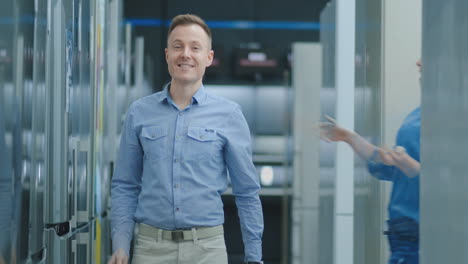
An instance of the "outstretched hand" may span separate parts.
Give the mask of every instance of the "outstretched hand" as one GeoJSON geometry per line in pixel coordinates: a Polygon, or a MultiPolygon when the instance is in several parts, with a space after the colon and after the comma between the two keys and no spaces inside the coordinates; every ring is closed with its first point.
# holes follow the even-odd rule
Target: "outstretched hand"
{"type": "Polygon", "coordinates": [[[353,131],[348,130],[342,127],[338,126],[335,120],[325,114],[327,121],[319,123],[317,129],[321,138],[322,139],[328,142],[341,141],[348,143],[353,149],[362,159],[367,160],[372,157],[375,150],[377,148],[379,159],[378,161],[390,166],[397,166],[407,177],[414,177],[420,174],[420,163],[407,154],[405,148],[398,146],[393,149],[385,148],[379,148],[370,143],[358,134],[353,131]]]}
{"type": "Polygon", "coordinates": [[[336,120],[325,114],[325,118],[328,120],[325,122],[321,122],[318,127],[320,134],[321,139],[322,139],[328,142],[337,141],[348,141],[352,133],[352,132],[348,130],[337,125],[336,120]]]}

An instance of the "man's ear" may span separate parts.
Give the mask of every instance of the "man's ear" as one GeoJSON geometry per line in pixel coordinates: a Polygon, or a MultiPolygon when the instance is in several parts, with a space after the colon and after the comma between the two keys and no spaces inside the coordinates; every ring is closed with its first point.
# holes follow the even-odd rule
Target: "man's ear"
{"type": "Polygon", "coordinates": [[[214,51],[212,50],[210,50],[208,56],[208,62],[207,67],[211,65],[213,61],[214,57],[214,51]]]}

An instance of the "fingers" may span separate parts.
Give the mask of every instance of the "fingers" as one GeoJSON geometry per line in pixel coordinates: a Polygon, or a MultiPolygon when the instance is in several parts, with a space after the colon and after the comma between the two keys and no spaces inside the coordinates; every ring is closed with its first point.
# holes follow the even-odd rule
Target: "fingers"
{"type": "Polygon", "coordinates": [[[394,165],[397,165],[400,160],[400,158],[401,154],[396,152],[397,151],[390,151],[388,155],[390,155],[392,158],[394,162],[393,166],[394,165]]]}
{"type": "Polygon", "coordinates": [[[389,149],[384,147],[382,148],[378,148],[379,154],[379,156],[383,163],[387,165],[395,165],[395,161],[392,155],[391,154],[392,151],[389,149]]]}
{"type": "Polygon", "coordinates": [[[128,257],[124,251],[120,249],[116,251],[115,251],[112,256],[110,260],[109,259],[108,264],[128,264],[128,257]]]}
{"type": "Polygon", "coordinates": [[[128,258],[125,256],[120,256],[119,260],[118,260],[117,264],[128,264],[128,258]]]}
{"type": "Polygon", "coordinates": [[[116,256],[114,255],[113,254],[110,260],[109,260],[107,264],[116,264],[116,256]]]}
{"type": "Polygon", "coordinates": [[[403,157],[404,159],[404,154],[406,154],[406,150],[405,148],[400,146],[396,146],[395,148],[394,146],[394,150],[392,150],[388,153],[398,162],[402,161],[403,157]]]}
{"type": "Polygon", "coordinates": [[[317,135],[323,140],[327,142],[339,141],[341,139],[338,134],[341,130],[340,131],[341,128],[336,125],[336,120],[331,117],[327,115],[324,115],[325,119],[327,119],[327,121],[323,122],[321,122],[317,125],[313,127],[312,132],[316,135],[317,135]]]}
{"type": "Polygon", "coordinates": [[[379,156],[381,160],[385,161],[386,157],[388,154],[388,152],[382,148],[377,148],[378,150],[379,156]]]}
{"type": "Polygon", "coordinates": [[[389,155],[389,149],[385,147],[379,147],[378,150],[379,154],[381,157],[381,158],[389,155]]]}
{"type": "Polygon", "coordinates": [[[335,130],[336,126],[332,124],[328,123],[322,123],[321,122],[319,131],[320,135],[319,135],[321,139],[325,141],[330,142],[334,141],[335,134],[335,130]]]}
{"type": "Polygon", "coordinates": [[[406,151],[405,147],[397,146],[392,149],[385,147],[379,148],[379,155],[383,163],[387,165],[395,165],[399,166],[403,164],[405,161],[406,155],[406,151]]]}
{"type": "Polygon", "coordinates": [[[336,125],[336,120],[331,117],[327,115],[324,115],[325,118],[330,122],[335,125],[336,125]]]}
{"type": "Polygon", "coordinates": [[[120,255],[118,256],[118,260],[117,264],[128,264],[128,255],[127,257],[125,253],[124,255],[120,255]]]}
{"type": "Polygon", "coordinates": [[[113,263],[118,264],[128,264],[128,257],[126,256],[117,256],[115,262],[113,263]]]}
{"type": "Polygon", "coordinates": [[[322,122],[319,124],[319,128],[321,129],[325,129],[327,130],[332,129],[336,127],[336,124],[334,124],[327,122],[322,122]]]}
{"type": "Polygon", "coordinates": [[[321,139],[329,143],[333,142],[332,141],[326,134],[322,133],[321,132],[320,137],[321,139]]]}
{"type": "Polygon", "coordinates": [[[407,158],[408,156],[405,148],[400,146],[397,146],[393,149],[395,149],[392,153],[392,155],[396,162],[398,166],[407,166],[407,158]]]}
{"type": "Polygon", "coordinates": [[[319,137],[323,140],[329,142],[331,142],[330,138],[333,133],[332,130],[336,126],[330,123],[320,122],[312,127],[311,132],[315,135],[319,137]]]}
{"type": "Polygon", "coordinates": [[[400,146],[396,146],[394,149],[396,153],[400,155],[406,153],[406,149],[404,147],[400,146]]]}

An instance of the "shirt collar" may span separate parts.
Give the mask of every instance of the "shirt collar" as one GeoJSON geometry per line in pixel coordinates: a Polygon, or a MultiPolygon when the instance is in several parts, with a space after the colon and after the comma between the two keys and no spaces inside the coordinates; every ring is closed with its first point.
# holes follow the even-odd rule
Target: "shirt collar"
{"type": "Polygon", "coordinates": [[[195,94],[194,94],[192,103],[197,102],[198,105],[203,105],[206,101],[206,99],[207,95],[203,85],[203,83],[200,88],[199,88],[195,94]]]}
{"type": "MultiPolygon", "coordinates": [[[[192,104],[196,102],[199,105],[203,105],[206,101],[207,96],[203,83],[201,86],[193,96],[192,100],[192,104]]],[[[166,84],[160,97],[159,98],[159,102],[167,101],[168,102],[173,102],[172,98],[170,96],[169,89],[170,83],[166,84]]]]}
{"type": "Polygon", "coordinates": [[[168,88],[170,84],[171,83],[169,83],[164,86],[163,90],[158,99],[159,102],[168,101],[169,101],[170,97],[168,88]]]}

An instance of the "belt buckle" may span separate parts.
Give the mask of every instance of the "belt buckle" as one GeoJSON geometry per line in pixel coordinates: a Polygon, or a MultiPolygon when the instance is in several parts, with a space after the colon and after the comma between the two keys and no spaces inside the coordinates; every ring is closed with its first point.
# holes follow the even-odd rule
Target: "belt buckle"
{"type": "Polygon", "coordinates": [[[171,234],[171,240],[177,242],[183,241],[184,239],[184,235],[183,231],[172,231],[171,234]]]}

